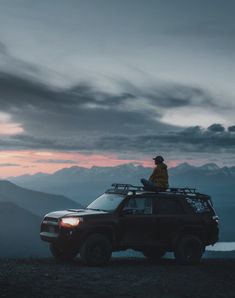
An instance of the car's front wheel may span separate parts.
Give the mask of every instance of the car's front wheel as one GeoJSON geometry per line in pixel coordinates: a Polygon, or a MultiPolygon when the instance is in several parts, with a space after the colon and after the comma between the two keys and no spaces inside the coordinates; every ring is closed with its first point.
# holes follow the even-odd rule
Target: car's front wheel
{"type": "Polygon", "coordinates": [[[75,258],[78,253],[78,249],[76,247],[70,246],[69,245],[65,246],[58,244],[54,243],[50,243],[50,245],[49,247],[52,254],[56,260],[61,261],[70,261],[75,258]]]}
{"type": "Polygon", "coordinates": [[[85,241],[81,247],[80,252],[80,256],[82,261],[86,264],[90,266],[101,266],[107,264],[111,257],[112,251],[112,246],[108,238],[101,234],[93,234],[88,237],[85,241]]]}
{"type": "Polygon", "coordinates": [[[204,251],[204,247],[202,241],[196,236],[190,235],[186,235],[181,238],[178,242],[175,248],[174,254],[177,261],[181,264],[189,265],[192,264],[196,264],[200,262],[202,255],[204,251]]]}

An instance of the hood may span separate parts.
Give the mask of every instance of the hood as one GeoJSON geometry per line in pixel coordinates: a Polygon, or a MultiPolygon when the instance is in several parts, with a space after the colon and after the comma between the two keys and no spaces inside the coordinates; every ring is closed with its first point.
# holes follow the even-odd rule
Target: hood
{"type": "Polygon", "coordinates": [[[109,212],[103,211],[92,210],[84,209],[69,209],[67,210],[57,211],[46,214],[45,217],[57,218],[58,219],[64,217],[69,217],[71,216],[73,217],[80,216],[78,217],[83,216],[93,215],[102,214],[106,214],[109,212]]]}

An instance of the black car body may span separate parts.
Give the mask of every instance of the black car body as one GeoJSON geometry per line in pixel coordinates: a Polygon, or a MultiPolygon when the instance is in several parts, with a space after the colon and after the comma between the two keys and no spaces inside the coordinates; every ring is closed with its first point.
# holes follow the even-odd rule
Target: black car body
{"type": "Polygon", "coordinates": [[[108,261],[113,251],[124,250],[129,248],[143,252],[145,256],[152,260],[158,259],[168,251],[174,251],[177,261],[187,264],[195,263],[199,261],[207,245],[211,245],[218,241],[218,218],[215,213],[210,196],[198,193],[192,189],[170,189],[166,191],[160,191],[156,189],[146,190],[141,187],[122,184],[113,184],[111,188],[93,202],[86,209],[58,211],[47,214],[42,221],[40,236],[42,240],[49,242],[52,254],[58,259],[72,259],[79,253],[84,262],[91,265],[101,265],[108,261]]]}

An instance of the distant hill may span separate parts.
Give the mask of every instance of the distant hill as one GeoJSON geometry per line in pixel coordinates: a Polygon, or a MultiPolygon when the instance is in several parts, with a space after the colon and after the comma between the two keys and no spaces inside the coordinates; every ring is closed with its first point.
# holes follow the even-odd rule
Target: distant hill
{"type": "Polygon", "coordinates": [[[78,208],[82,207],[76,202],[61,195],[54,195],[36,191],[25,189],[14,184],[8,181],[0,181],[0,203],[3,202],[13,203],[18,206],[32,213],[41,217],[45,214],[51,211],[72,208],[78,208]]]}
{"type": "Polygon", "coordinates": [[[45,256],[49,255],[47,244],[42,242],[39,237],[39,230],[41,221],[40,217],[35,215],[11,202],[6,202],[0,201],[0,257],[26,257],[45,256]]]}
{"type": "Polygon", "coordinates": [[[49,256],[48,244],[41,241],[39,235],[42,218],[47,212],[58,210],[72,208],[80,208],[81,206],[72,200],[60,195],[54,195],[36,191],[25,189],[7,181],[0,181],[0,257],[24,257],[49,256]]]}

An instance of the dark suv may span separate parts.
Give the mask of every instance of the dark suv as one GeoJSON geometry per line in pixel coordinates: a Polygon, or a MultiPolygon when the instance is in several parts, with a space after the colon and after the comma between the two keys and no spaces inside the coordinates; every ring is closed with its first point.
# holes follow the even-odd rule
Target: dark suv
{"type": "Polygon", "coordinates": [[[59,260],[72,260],[79,252],[83,263],[90,265],[102,265],[108,262],[113,251],[132,249],[142,252],[150,260],[158,260],[167,252],[174,252],[176,260],[182,264],[193,264],[199,262],[207,245],[214,244],[218,239],[218,219],[213,208],[210,196],[198,193],[194,189],[182,188],[172,188],[165,191],[154,189],[147,190],[142,187],[125,184],[113,184],[112,188],[108,190],[89,205],[85,209],[58,211],[47,214],[42,221],[40,236],[42,240],[49,242],[52,255],[59,260]]]}

